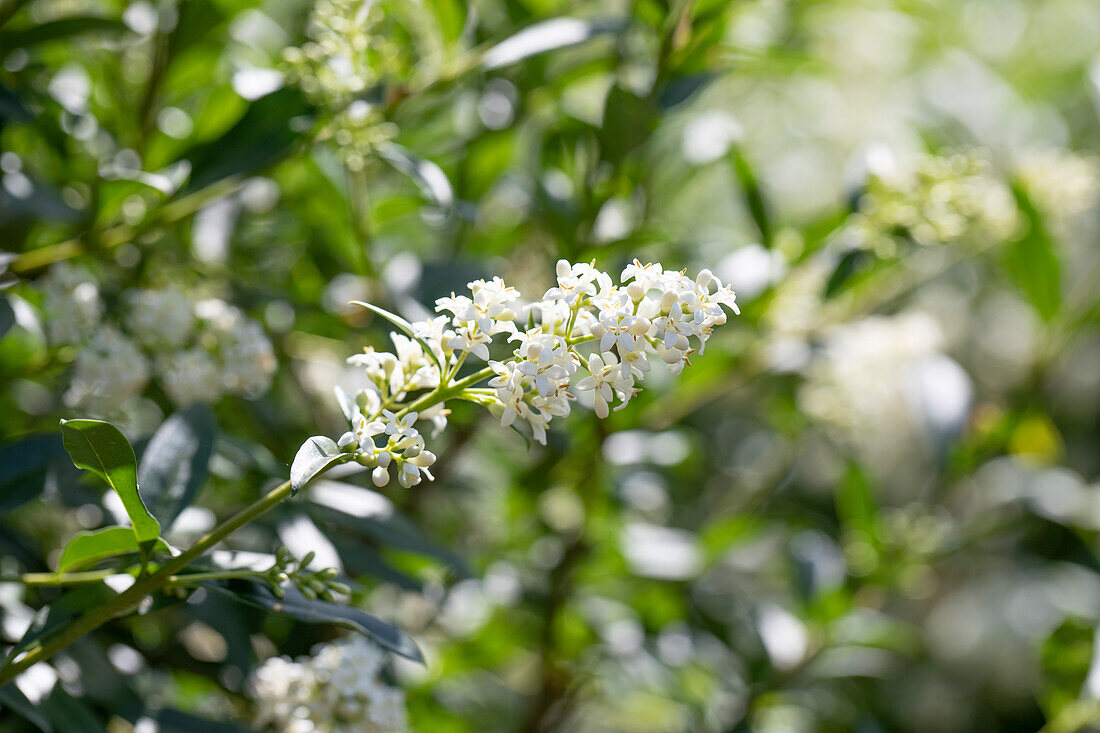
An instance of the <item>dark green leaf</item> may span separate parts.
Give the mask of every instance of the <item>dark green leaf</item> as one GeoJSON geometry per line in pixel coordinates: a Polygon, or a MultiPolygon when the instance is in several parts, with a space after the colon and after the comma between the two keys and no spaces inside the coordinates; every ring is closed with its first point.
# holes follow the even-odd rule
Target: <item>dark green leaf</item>
{"type": "Polygon", "coordinates": [[[229,723],[214,721],[204,718],[200,718],[178,710],[170,709],[162,709],[157,712],[155,718],[157,722],[159,733],[249,733],[250,729],[229,723]]]}
{"type": "Polygon", "coordinates": [[[762,245],[770,248],[772,244],[773,234],[768,207],[754,171],[750,163],[737,146],[730,147],[729,159],[732,170],[740,184],[747,208],[760,235],[762,245]]]}
{"type": "Polygon", "coordinates": [[[239,121],[217,140],[199,145],[183,156],[192,166],[190,179],[182,194],[186,195],[203,189],[226,178],[255,174],[281,160],[291,153],[300,136],[294,121],[311,113],[311,109],[297,89],[287,87],[272,93],[253,102],[239,121]]]}
{"type": "Polygon", "coordinates": [[[10,122],[27,123],[33,121],[34,117],[27,108],[20,97],[14,92],[0,84],[0,122],[10,122]]]}
{"type": "Polygon", "coordinates": [[[318,475],[332,466],[345,461],[349,458],[348,454],[342,453],[336,443],[329,438],[322,436],[314,436],[305,441],[296,454],[290,470],[292,492],[296,493],[318,475]]]}
{"type": "Polygon", "coordinates": [[[351,531],[365,535],[383,546],[433,557],[451,566],[464,576],[468,577],[472,573],[463,559],[426,537],[411,519],[397,510],[389,499],[374,491],[342,482],[325,480],[317,483],[309,495],[314,509],[320,518],[351,531]]]}
{"type": "Polygon", "coordinates": [[[854,276],[868,268],[874,262],[871,254],[863,250],[857,249],[851,249],[844,253],[839,259],[826,285],[824,292],[824,298],[830,298],[841,292],[846,286],[850,284],[854,276]]]}
{"type": "Polygon", "coordinates": [[[101,605],[118,595],[104,583],[89,583],[67,592],[48,606],[42,608],[37,611],[24,637],[10,650],[8,658],[13,658],[22,652],[44,641],[88,610],[101,605]]]}
{"type": "Polygon", "coordinates": [[[0,446],[0,515],[34,498],[41,493],[48,467],[56,461],[63,458],[65,454],[60,436],[53,434],[38,434],[19,438],[0,446]]]}
{"type": "Polygon", "coordinates": [[[1040,316],[1049,323],[1061,308],[1061,265],[1056,250],[1056,245],[1047,231],[1042,216],[1023,190],[1016,186],[1014,192],[1018,207],[1027,229],[1022,236],[1008,245],[1004,259],[1005,267],[1040,316]]]}
{"type": "Polygon", "coordinates": [[[59,683],[53,689],[47,698],[40,703],[40,707],[44,713],[59,733],[106,733],[106,729],[89,707],[84,703],[67,693],[59,683]]]}
{"type": "MultiPolygon", "coordinates": [[[[58,564],[58,572],[66,572],[106,558],[128,553],[142,551],[130,527],[115,526],[95,530],[80,532],[70,539],[63,551],[58,564]]],[[[157,538],[154,542],[153,550],[171,554],[171,550],[163,539],[157,538]]]]}
{"type": "Polygon", "coordinates": [[[645,143],[656,128],[658,117],[656,108],[652,102],[617,84],[610,89],[606,100],[602,124],[599,131],[599,140],[604,158],[615,165],[619,165],[627,156],[645,143]]]}
{"type": "Polygon", "coordinates": [[[5,31],[0,36],[0,46],[5,54],[17,48],[25,48],[45,42],[67,38],[71,36],[105,32],[123,33],[128,30],[124,23],[116,19],[84,15],[86,16],[72,16],[37,24],[25,29],[5,31]]]}
{"type": "Polygon", "coordinates": [[[50,723],[41,713],[25,696],[18,688],[13,681],[0,688],[0,707],[6,707],[25,719],[46,733],[51,733],[53,729],[50,723]]]}
{"type": "Polygon", "coordinates": [[[382,646],[403,657],[423,663],[423,657],[413,641],[401,630],[359,609],[341,604],[317,600],[309,600],[291,585],[284,586],[285,597],[278,599],[266,584],[245,582],[238,582],[225,585],[206,581],[203,586],[213,591],[225,594],[239,601],[265,610],[288,615],[298,620],[310,623],[329,623],[358,631],[382,646]]]}
{"type": "Polygon", "coordinates": [[[0,338],[4,338],[3,337],[15,322],[15,316],[14,311],[6,298],[0,298],[0,338]]]}
{"type": "Polygon", "coordinates": [[[206,480],[209,461],[213,451],[217,426],[213,415],[207,406],[198,404],[173,415],[161,425],[151,439],[142,456],[138,474],[142,495],[151,512],[163,526],[168,527],[185,507],[190,505],[206,480]]]}
{"type": "Polygon", "coordinates": [[[139,493],[136,477],[136,460],[132,447],[120,431],[109,423],[97,420],[78,419],[61,421],[64,445],[77,467],[92,471],[105,480],[119,496],[133,525],[133,531],[139,543],[156,539],[160,532],[159,523],[147,510],[139,493]]]}

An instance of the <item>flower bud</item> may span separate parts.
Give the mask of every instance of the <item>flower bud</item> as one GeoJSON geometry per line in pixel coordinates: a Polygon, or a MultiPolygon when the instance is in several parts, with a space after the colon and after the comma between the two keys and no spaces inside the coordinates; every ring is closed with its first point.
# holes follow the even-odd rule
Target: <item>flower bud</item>
{"type": "Polygon", "coordinates": [[[391,462],[392,456],[390,452],[385,451],[378,454],[376,463],[379,468],[383,469],[387,469],[391,462]]]}
{"type": "Polygon", "coordinates": [[[627,286],[626,290],[630,300],[634,303],[638,303],[645,295],[645,290],[639,282],[633,281],[627,286]]]}
{"type": "Polygon", "coordinates": [[[379,466],[374,469],[371,475],[372,482],[376,487],[381,488],[387,485],[390,479],[390,475],[386,467],[379,466]]]}

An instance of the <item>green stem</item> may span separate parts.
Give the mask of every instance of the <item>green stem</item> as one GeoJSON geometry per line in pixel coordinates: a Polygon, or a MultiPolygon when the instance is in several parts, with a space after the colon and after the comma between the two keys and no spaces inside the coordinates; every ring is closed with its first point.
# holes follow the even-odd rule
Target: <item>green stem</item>
{"type": "Polygon", "coordinates": [[[19,659],[7,663],[0,670],[0,687],[10,681],[18,674],[37,663],[50,658],[56,653],[114,618],[127,612],[139,605],[144,598],[171,583],[176,575],[186,568],[190,563],[233,532],[273,508],[291,495],[291,482],[286,481],[214,529],[178,556],[168,561],[155,572],[140,578],[129,588],[111,600],[89,611],[19,659]]]}
{"type": "Polygon", "coordinates": [[[491,368],[487,367],[445,387],[441,386],[411,403],[395,414],[399,417],[411,412],[420,412],[439,403],[456,398],[468,387],[494,374],[491,368]]]}
{"type": "Polygon", "coordinates": [[[113,569],[104,570],[68,573],[27,573],[17,577],[5,578],[0,578],[0,582],[6,582],[19,583],[30,586],[56,586],[77,584],[100,581],[113,575],[125,574],[125,572],[113,569]]]}

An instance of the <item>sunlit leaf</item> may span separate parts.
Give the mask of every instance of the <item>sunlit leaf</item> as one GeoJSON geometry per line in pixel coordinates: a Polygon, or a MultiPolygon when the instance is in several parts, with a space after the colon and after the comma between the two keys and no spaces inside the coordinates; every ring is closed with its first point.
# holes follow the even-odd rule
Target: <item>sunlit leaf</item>
{"type": "MultiPolygon", "coordinates": [[[[65,546],[58,564],[58,572],[65,572],[94,563],[103,559],[123,554],[140,552],[141,548],[136,539],[133,530],[129,527],[116,526],[77,533],[65,546]]],[[[170,548],[163,539],[157,538],[152,549],[172,555],[170,548]]]]}
{"type": "Polygon", "coordinates": [[[136,459],[132,447],[120,431],[109,423],[90,419],[78,419],[61,421],[63,443],[75,465],[80,468],[92,471],[104,479],[119,496],[132,523],[135,536],[139,542],[146,542],[156,539],[160,532],[160,525],[148,511],[139,493],[137,481],[136,459]]]}
{"type": "Polygon", "coordinates": [[[290,472],[292,491],[296,493],[318,475],[332,466],[345,461],[349,458],[348,454],[342,452],[334,441],[324,436],[315,436],[306,440],[296,454],[290,472]]]}
{"type": "Polygon", "coordinates": [[[504,67],[543,53],[575,45],[602,34],[617,32],[623,28],[625,24],[617,20],[601,21],[584,20],[575,18],[556,18],[536,23],[523,29],[492,47],[482,57],[482,68],[493,69],[504,67]]]}
{"type": "Polygon", "coordinates": [[[1018,208],[1025,222],[1026,230],[1023,236],[1007,245],[1004,259],[1005,267],[1040,316],[1049,322],[1060,311],[1062,298],[1062,280],[1061,265],[1056,250],[1056,244],[1049,234],[1042,215],[1021,188],[1015,187],[1014,192],[1018,208]]]}

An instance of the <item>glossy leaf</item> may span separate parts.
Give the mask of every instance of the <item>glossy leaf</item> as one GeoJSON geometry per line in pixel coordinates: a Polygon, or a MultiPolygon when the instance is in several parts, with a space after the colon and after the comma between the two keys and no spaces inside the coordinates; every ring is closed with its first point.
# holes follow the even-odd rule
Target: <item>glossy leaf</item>
{"type": "Polygon", "coordinates": [[[216,140],[197,146],[184,156],[191,164],[191,177],[182,194],[194,193],[229,177],[253,175],[281,160],[291,153],[299,138],[299,134],[295,120],[310,114],[311,110],[298,90],[284,87],[253,102],[238,122],[216,140]]]}
{"type": "Polygon", "coordinates": [[[599,35],[621,30],[625,24],[619,21],[596,21],[573,18],[555,18],[536,23],[521,30],[490,48],[482,57],[482,67],[490,70],[511,65],[533,56],[579,44],[599,35]]]}
{"type": "Polygon", "coordinates": [[[385,648],[405,658],[423,663],[423,656],[410,637],[399,629],[357,608],[337,603],[308,599],[291,585],[283,586],[284,597],[278,599],[266,584],[239,582],[226,585],[209,582],[202,585],[213,591],[225,594],[241,602],[266,610],[287,615],[306,623],[329,623],[353,630],[363,634],[385,648]]]}
{"type": "Polygon", "coordinates": [[[761,244],[766,247],[772,247],[773,231],[769,209],[755,172],[751,164],[740,149],[735,145],[730,148],[728,156],[731,168],[741,187],[746,206],[760,236],[761,244]]]}
{"type": "Polygon", "coordinates": [[[195,405],[186,410],[173,415],[161,425],[152,437],[142,456],[138,473],[142,496],[151,513],[164,527],[169,527],[183,509],[190,505],[205,482],[215,441],[216,423],[213,415],[205,405],[195,405]]]}
{"type": "Polygon", "coordinates": [[[109,423],[97,420],[79,419],[62,421],[62,434],[65,447],[77,467],[92,471],[105,480],[120,497],[133,526],[133,532],[139,542],[146,542],[156,539],[160,532],[160,525],[148,511],[139,493],[137,481],[136,459],[132,447],[120,431],[109,423]]]}
{"type": "MultiPolygon", "coordinates": [[[[63,551],[58,564],[58,572],[65,572],[85,566],[106,558],[133,552],[140,552],[141,548],[130,527],[115,526],[78,533],[70,539],[63,551]]],[[[157,538],[154,542],[154,551],[172,554],[171,549],[163,539],[157,538]]]]}
{"type": "Polygon", "coordinates": [[[468,577],[472,573],[464,560],[452,552],[429,539],[410,518],[399,512],[388,498],[374,491],[342,482],[325,480],[317,482],[310,494],[313,509],[319,517],[340,527],[365,536],[384,546],[432,557],[451,566],[464,576],[468,577]]]}
{"type": "Polygon", "coordinates": [[[334,441],[324,436],[314,436],[305,441],[296,454],[290,472],[292,492],[296,493],[318,475],[332,466],[348,460],[349,455],[342,452],[334,441]]]}
{"type": "Polygon", "coordinates": [[[415,334],[411,324],[400,316],[381,308],[367,302],[359,301],[351,301],[351,304],[361,306],[384,318],[397,327],[404,333],[417,342],[428,357],[438,367],[442,370],[443,366],[435,352],[429,346],[425,341],[415,334]]]}

